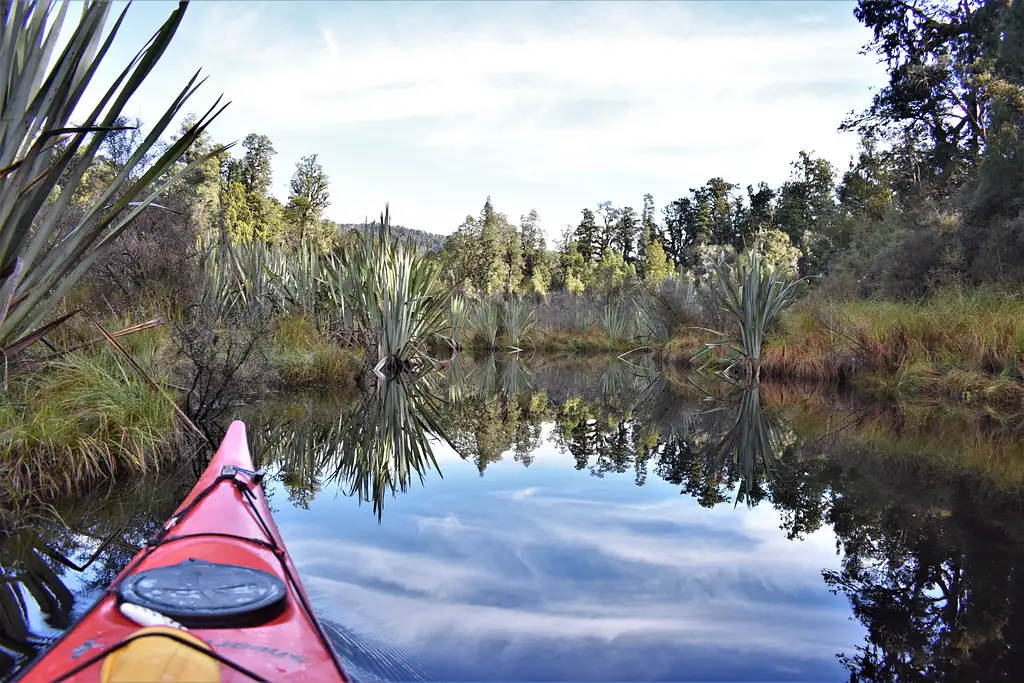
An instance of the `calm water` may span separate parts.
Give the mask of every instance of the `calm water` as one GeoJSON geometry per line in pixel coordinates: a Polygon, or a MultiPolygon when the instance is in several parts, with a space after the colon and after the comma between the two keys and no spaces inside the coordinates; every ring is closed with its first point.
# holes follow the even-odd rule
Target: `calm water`
{"type": "MultiPolygon", "coordinates": [[[[266,488],[273,512],[315,607],[359,681],[898,681],[1010,680],[1024,675],[1024,593],[1015,578],[1024,564],[1024,430],[1019,419],[960,410],[865,403],[847,395],[779,386],[731,388],[700,377],[668,379],[647,365],[489,359],[364,396],[309,397],[252,407],[244,413],[255,456],[275,474],[266,488]]],[[[59,511],[65,525],[43,513],[33,529],[10,539],[0,550],[6,577],[0,588],[0,671],[26,661],[88,605],[187,492],[191,472],[68,503],[59,511]],[[59,554],[81,567],[108,536],[116,538],[83,572],[60,564],[59,554]]]]}

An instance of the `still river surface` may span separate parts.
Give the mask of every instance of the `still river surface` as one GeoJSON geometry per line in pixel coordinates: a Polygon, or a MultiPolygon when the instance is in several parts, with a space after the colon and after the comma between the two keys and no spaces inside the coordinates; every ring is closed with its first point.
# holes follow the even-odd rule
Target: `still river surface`
{"type": "MultiPolygon", "coordinates": [[[[357,681],[889,681],[1010,680],[1024,672],[1024,581],[1017,583],[1024,560],[1024,432],[1020,418],[953,408],[880,404],[831,390],[788,386],[730,387],[700,376],[668,378],[646,362],[580,362],[492,357],[364,395],[298,397],[244,409],[253,455],[273,473],[265,487],[274,515],[315,607],[357,681]]],[[[21,667],[82,612],[178,504],[196,475],[190,471],[69,501],[0,547],[0,674],[21,667]]]]}

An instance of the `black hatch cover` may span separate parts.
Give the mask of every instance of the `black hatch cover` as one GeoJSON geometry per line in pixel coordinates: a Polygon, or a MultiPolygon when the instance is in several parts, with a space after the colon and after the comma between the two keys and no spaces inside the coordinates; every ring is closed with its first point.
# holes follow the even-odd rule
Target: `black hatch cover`
{"type": "Polygon", "coordinates": [[[254,568],[230,564],[216,563],[191,558],[179,564],[146,570],[128,577],[121,583],[118,592],[120,599],[158,612],[178,622],[187,628],[237,628],[257,626],[269,622],[284,612],[287,605],[287,591],[284,582],[277,576],[254,568]]]}

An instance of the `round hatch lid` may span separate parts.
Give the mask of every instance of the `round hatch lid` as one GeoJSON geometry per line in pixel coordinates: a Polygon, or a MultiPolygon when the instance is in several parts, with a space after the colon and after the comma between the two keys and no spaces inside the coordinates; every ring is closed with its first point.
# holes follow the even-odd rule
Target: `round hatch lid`
{"type": "Polygon", "coordinates": [[[149,569],[128,577],[119,585],[118,594],[121,600],[149,608],[175,620],[187,628],[236,628],[257,626],[272,620],[284,612],[287,605],[287,592],[284,582],[276,576],[265,571],[243,566],[209,562],[192,558],[179,564],[149,569]]]}

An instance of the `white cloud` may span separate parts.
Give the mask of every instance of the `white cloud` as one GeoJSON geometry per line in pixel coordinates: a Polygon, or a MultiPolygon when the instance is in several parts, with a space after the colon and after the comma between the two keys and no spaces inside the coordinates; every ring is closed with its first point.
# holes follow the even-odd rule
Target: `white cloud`
{"type": "MultiPolygon", "coordinates": [[[[211,75],[208,93],[223,91],[234,102],[217,129],[222,138],[239,138],[252,131],[269,133],[280,153],[275,169],[280,193],[298,156],[316,150],[339,186],[333,216],[348,220],[378,211],[388,198],[408,225],[449,233],[467,213],[475,213],[488,192],[512,218],[537,206],[552,236],[564,222],[577,220],[579,209],[607,198],[637,206],[647,190],[662,204],[717,174],[740,184],[783,181],[798,150],[812,149],[843,166],[856,141],[835,132],[843,115],[868,103],[867,85],[880,81],[880,67],[856,52],[868,36],[849,14],[844,20],[818,21],[815,5],[806,4],[805,21],[772,17],[716,16],[702,4],[638,3],[500,4],[283,4],[194,4],[161,72],[176,82],[202,64],[211,75]]],[[[139,101],[147,113],[156,91],[150,87],[139,101]]]]}

